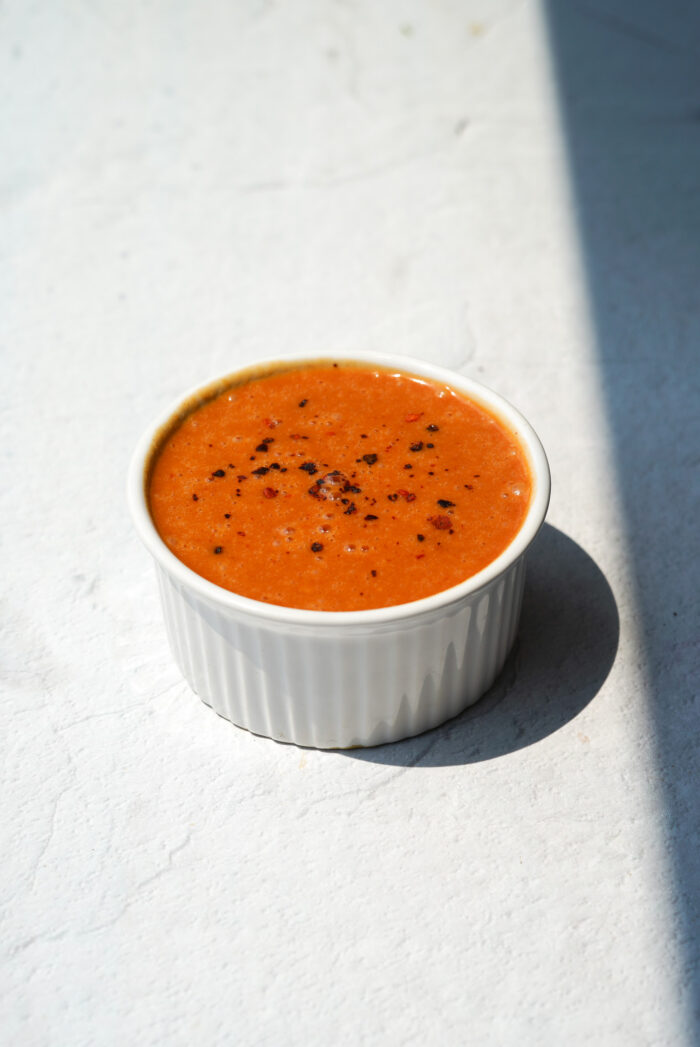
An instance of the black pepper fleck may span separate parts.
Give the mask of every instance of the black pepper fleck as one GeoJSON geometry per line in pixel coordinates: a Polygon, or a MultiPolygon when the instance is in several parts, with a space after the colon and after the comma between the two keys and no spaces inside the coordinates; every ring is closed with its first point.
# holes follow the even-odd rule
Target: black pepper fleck
{"type": "Polygon", "coordinates": [[[226,472],[222,469],[216,469],[212,474],[213,476],[218,477],[224,477],[226,472]]]}
{"type": "Polygon", "coordinates": [[[303,400],[299,402],[298,406],[301,408],[302,408],[306,405],[308,401],[307,399],[303,399],[303,400]]]}
{"type": "Polygon", "coordinates": [[[373,521],[378,519],[378,516],[372,514],[368,514],[363,518],[367,521],[373,521]]]}
{"type": "Polygon", "coordinates": [[[263,466],[253,470],[253,475],[262,476],[266,475],[270,468],[263,466]]]}
{"type": "Polygon", "coordinates": [[[439,431],[439,427],[435,424],[431,424],[427,426],[427,431],[432,432],[434,432],[439,431]]]}
{"type": "Polygon", "coordinates": [[[422,534],[417,534],[417,539],[419,542],[423,542],[425,540],[425,536],[422,534]]]}
{"type": "Polygon", "coordinates": [[[440,507],[445,508],[454,507],[455,503],[449,500],[445,499],[437,499],[437,503],[440,507]]]}
{"type": "Polygon", "coordinates": [[[410,445],[410,452],[419,452],[423,449],[424,445],[422,441],[420,441],[410,445]]]}
{"type": "Polygon", "coordinates": [[[362,456],[362,460],[364,460],[370,466],[376,463],[378,457],[377,454],[370,453],[362,456]]]}
{"type": "Polygon", "coordinates": [[[222,553],[223,551],[223,547],[221,546],[216,546],[213,551],[217,555],[222,553]]]}
{"type": "Polygon", "coordinates": [[[323,544],[319,542],[313,542],[310,548],[312,552],[319,552],[323,550],[323,544]]]}
{"type": "Polygon", "coordinates": [[[314,475],[318,471],[315,463],[311,462],[306,462],[299,466],[300,470],[306,471],[310,475],[314,475]]]}

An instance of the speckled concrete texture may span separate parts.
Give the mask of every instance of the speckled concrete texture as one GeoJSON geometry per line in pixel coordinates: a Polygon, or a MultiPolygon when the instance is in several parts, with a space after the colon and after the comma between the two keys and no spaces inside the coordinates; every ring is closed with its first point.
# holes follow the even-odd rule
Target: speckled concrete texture
{"type": "Polygon", "coordinates": [[[2,456],[3,635],[0,1016],[3,1042],[14,1045],[519,1045],[684,1045],[700,1041],[698,941],[698,541],[700,182],[698,15],[693,5],[453,0],[148,3],[9,2],[0,9],[2,456]],[[349,347],[406,353],[443,363],[496,388],[528,416],[549,452],[554,487],[548,522],[531,556],[520,639],[498,682],[482,702],[442,728],[402,744],[345,753],[295,749],[247,734],[214,715],[182,683],[167,649],[153,570],[126,517],[126,465],[140,432],[180,391],[248,360],[287,350],[339,352],[349,347]]]}

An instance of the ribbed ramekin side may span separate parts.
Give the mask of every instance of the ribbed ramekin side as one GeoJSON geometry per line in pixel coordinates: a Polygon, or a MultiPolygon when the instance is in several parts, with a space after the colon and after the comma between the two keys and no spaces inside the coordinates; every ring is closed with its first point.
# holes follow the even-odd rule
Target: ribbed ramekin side
{"type": "Polygon", "coordinates": [[[204,601],[159,570],[159,578],[168,633],[176,660],[194,691],[224,717],[251,731],[283,741],[321,748],[375,745],[418,734],[447,720],[481,697],[502,666],[513,639],[522,589],[522,564],[515,564],[504,576],[441,615],[406,619],[378,630],[344,627],[317,630],[296,628],[254,620],[204,601]]]}
{"type": "Polygon", "coordinates": [[[489,599],[488,612],[485,618],[484,631],[482,636],[483,656],[482,673],[479,686],[480,693],[484,692],[492,683],[500,666],[498,661],[499,651],[499,641],[504,627],[506,602],[505,597],[506,581],[511,572],[502,577],[489,588],[489,599]]]}
{"type": "Polygon", "coordinates": [[[510,619],[504,634],[504,643],[503,660],[504,662],[515,641],[520,623],[520,612],[522,608],[522,599],[525,588],[526,559],[522,555],[516,564],[513,573],[513,587],[511,595],[511,612],[510,619]]]}
{"type": "Polygon", "coordinates": [[[178,667],[189,683],[193,686],[192,648],[190,642],[190,632],[187,628],[183,616],[183,602],[180,594],[168,573],[156,563],[156,571],[167,636],[174,659],[178,667]]]}
{"type": "Polygon", "coordinates": [[[524,556],[517,561],[483,593],[473,609],[473,622],[466,645],[466,659],[465,674],[468,679],[464,689],[470,692],[470,697],[465,703],[465,707],[478,699],[493,683],[503,666],[514,641],[519,620],[524,580],[524,556]]]}

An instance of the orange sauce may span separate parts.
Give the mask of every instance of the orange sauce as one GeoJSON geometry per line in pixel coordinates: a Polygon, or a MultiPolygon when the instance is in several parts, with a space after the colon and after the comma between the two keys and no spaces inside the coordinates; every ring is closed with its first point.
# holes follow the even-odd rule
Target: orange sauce
{"type": "Polygon", "coordinates": [[[198,574],[221,587],[254,599],[291,607],[333,611],[363,610],[410,602],[447,589],[483,569],[507,547],[523,524],[531,496],[532,481],[522,447],[502,421],[458,392],[424,378],[351,363],[328,363],[281,371],[232,386],[191,411],[164,440],[155,457],[148,484],[149,507],[158,532],[175,556],[198,574]]]}

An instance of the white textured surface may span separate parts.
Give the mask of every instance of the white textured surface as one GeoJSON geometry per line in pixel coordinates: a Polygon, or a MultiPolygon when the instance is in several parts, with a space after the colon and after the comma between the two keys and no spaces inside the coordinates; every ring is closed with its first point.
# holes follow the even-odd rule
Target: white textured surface
{"type": "Polygon", "coordinates": [[[14,2],[0,10],[0,126],[2,185],[3,708],[0,1023],[4,1042],[23,1045],[164,1044],[693,1044],[697,1039],[698,823],[697,604],[699,264],[697,14],[693,5],[613,5],[427,2],[37,3],[14,2]],[[508,396],[539,430],[553,466],[553,507],[530,564],[519,649],[486,699],[446,727],[406,743],[354,755],[296,750],[239,731],[207,710],[184,685],[168,654],[153,571],[128,522],[122,489],[130,451],[146,422],[184,389],[255,354],[350,347],[407,352],[468,372],[508,396]]]}

